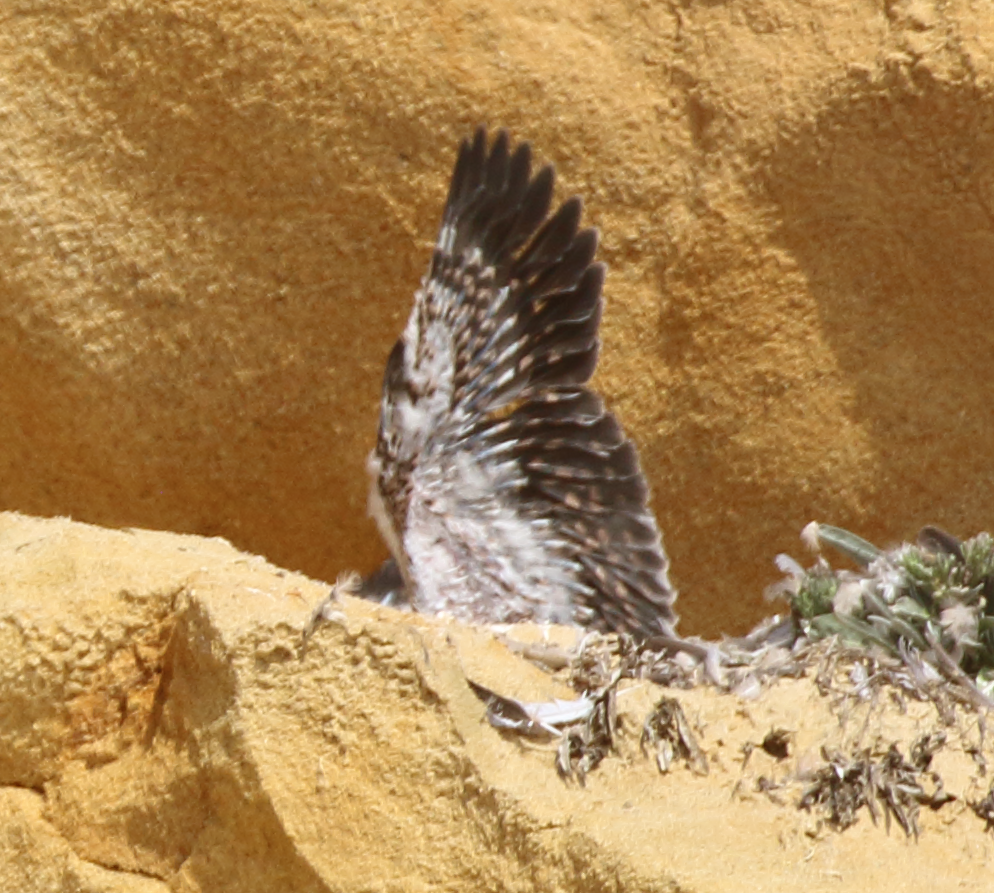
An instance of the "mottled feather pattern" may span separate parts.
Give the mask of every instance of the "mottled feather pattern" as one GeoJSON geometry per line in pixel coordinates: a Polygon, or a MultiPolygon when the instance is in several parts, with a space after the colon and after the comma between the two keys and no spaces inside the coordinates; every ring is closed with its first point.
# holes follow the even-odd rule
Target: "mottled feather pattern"
{"type": "Polygon", "coordinates": [[[511,150],[508,134],[501,130],[490,147],[482,127],[460,149],[428,274],[417,292],[411,316],[390,357],[385,375],[379,437],[369,464],[372,477],[371,506],[400,569],[409,596],[419,611],[446,611],[465,620],[487,622],[534,620],[575,623],[644,636],[671,630],[676,621],[666,559],[635,450],[615,418],[586,384],[596,365],[604,267],[594,262],[596,230],[580,228],[582,202],[573,196],[551,214],[554,175],[550,165],[531,176],[531,150],[527,142],[511,150]]]}

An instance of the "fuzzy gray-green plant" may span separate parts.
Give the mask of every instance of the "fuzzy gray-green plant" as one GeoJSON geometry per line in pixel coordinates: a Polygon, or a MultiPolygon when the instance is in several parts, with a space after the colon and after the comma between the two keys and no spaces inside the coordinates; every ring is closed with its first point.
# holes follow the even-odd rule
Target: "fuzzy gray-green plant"
{"type": "Polygon", "coordinates": [[[886,552],[847,531],[827,525],[808,525],[804,538],[817,548],[829,544],[857,564],[859,571],[834,570],[823,557],[806,570],[787,556],[778,556],[777,565],[788,574],[788,580],[777,588],[788,595],[796,625],[812,641],[832,635],[865,649],[880,648],[903,660],[919,678],[942,676],[967,685],[985,706],[994,706],[994,538],[983,532],[963,542],[934,527],[923,528],[915,544],[905,543],[886,552]]]}

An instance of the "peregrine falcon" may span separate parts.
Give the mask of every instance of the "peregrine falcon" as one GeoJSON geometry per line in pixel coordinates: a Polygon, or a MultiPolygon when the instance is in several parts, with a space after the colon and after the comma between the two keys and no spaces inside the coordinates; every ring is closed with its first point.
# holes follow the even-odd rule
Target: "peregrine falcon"
{"type": "Polygon", "coordinates": [[[500,131],[490,146],[483,126],[459,150],[433,256],[405,328],[389,355],[384,375],[378,441],[369,457],[370,509],[395,560],[406,596],[423,613],[445,612],[467,622],[504,623],[529,620],[577,625],[644,636],[673,632],[675,592],[635,448],[601,398],[586,385],[596,366],[605,267],[593,262],[598,232],[579,228],[582,200],[572,196],[550,216],[554,176],[551,165],[532,175],[529,143],[512,148],[507,131],[500,131]]]}

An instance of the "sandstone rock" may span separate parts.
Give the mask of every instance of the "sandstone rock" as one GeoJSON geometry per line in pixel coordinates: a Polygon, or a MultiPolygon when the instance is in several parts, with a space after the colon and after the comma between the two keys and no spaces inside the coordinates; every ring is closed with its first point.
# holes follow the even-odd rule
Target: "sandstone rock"
{"type": "Polygon", "coordinates": [[[291,5],[250,0],[175,3],[83,1],[70,6],[15,3],[0,32],[0,361],[0,460],[5,508],[226,537],[279,563],[330,580],[349,566],[368,573],[386,553],[365,515],[364,457],[375,435],[380,370],[427,260],[457,142],[481,121],[508,126],[559,167],[562,193],[582,192],[610,265],[599,384],[640,445],[679,588],[685,631],[742,631],[765,612],[759,593],[776,575],[771,562],[812,518],[841,525],[883,544],[908,537],[927,521],[965,535],[990,524],[992,337],[986,321],[994,272],[994,118],[991,99],[994,11],[966,0],[841,4],[835,0],[633,5],[622,0],[553,0],[513,11],[475,3],[291,5]]]}
{"type": "Polygon", "coordinates": [[[923,810],[918,844],[863,817],[842,835],[796,809],[797,787],[775,786],[818,759],[821,744],[898,742],[905,754],[912,738],[938,725],[931,706],[854,703],[843,724],[808,678],[783,682],[752,703],[702,690],[676,693],[707,757],[709,773],[701,777],[679,763],[665,776],[638,749],[641,720],[662,692],[656,686],[629,683],[619,696],[622,725],[617,749],[580,787],[556,776],[552,746],[504,737],[484,722],[484,707],[465,683],[468,678],[526,701],[571,696],[564,685],[511,653],[490,634],[342,598],[339,619],[319,627],[302,653],[301,630],[328,587],[242,553],[221,540],[135,530],[111,531],[59,519],[42,520],[6,513],[0,517],[0,880],[3,890],[136,893],[212,891],[523,890],[865,891],[983,889],[991,869],[994,844],[962,797],[982,797],[988,786],[966,748],[994,758],[973,717],[961,716],[936,764],[949,791],[961,798],[935,813],[923,810]],[[743,745],[759,742],[774,727],[793,730],[791,757],[780,763],[757,748],[743,767],[743,745]],[[769,794],[756,792],[761,776],[774,783],[769,794]]]}
{"type": "Polygon", "coordinates": [[[0,841],[0,886],[5,890],[21,893],[51,893],[54,889],[82,893],[167,893],[168,887],[164,882],[131,873],[105,868],[79,857],[43,816],[43,798],[35,792],[15,787],[0,788],[0,825],[3,829],[0,841]]]}

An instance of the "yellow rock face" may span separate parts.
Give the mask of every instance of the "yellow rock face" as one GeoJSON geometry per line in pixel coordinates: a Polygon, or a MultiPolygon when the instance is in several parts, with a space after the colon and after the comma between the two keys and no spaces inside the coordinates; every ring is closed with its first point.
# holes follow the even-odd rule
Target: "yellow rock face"
{"type": "Polygon", "coordinates": [[[21,8],[5,16],[0,37],[0,497],[5,508],[213,535],[325,580],[347,567],[370,571],[386,553],[365,513],[364,456],[375,436],[381,368],[428,259],[457,142],[481,121],[506,126],[558,167],[562,194],[582,193],[610,266],[599,385],[639,443],[678,587],[685,632],[741,631],[765,611],[759,592],[776,577],[771,560],[812,519],[843,525],[885,545],[932,521],[964,535],[990,525],[994,360],[988,311],[994,274],[994,117],[991,100],[994,12],[968,0],[874,4],[756,0],[732,4],[634,4],[612,0],[569,0],[501,10],[487,3],[317,4],[125,1],[21,8]]]}
{"type": "Polygon", "coordinates": [[[702,751],[708,774],[696,774],[678,760],[665,776],[639,748],[640,724],[664,690],[647,683],[623,683],[616,748],[580,787],[556,776],[553,745],[502,735],[489,726],[467,679],[529,702],[573,695],[565,686],[512,653],[490,634],[343,598],[301,651],[302,630],[328,587],[237,551],[222,540],[140,531],[111,531],[58,519],[45,521],[0,513],[0,888],[13,891],[111,893],[248,893],[391,890],[694,891],[763,890],[769,893],[985,889],[994,857],[990,836],[965,802],[982,799],[989,783],[979,765],[994,753],[972,715],[944,728],[930,704],[821,697],[811,678],[783,681],[752,702],[702,689],[668,694],[677,696],[702,751]],[[887,834],[862,808],[857,825],[838,835],[818,815],[796,810],[805,774],[821,763],[821,748],[898,748],[907,756],[913,738],[945,730],[949,742],[932,763],[956,801],[920,814],[921,839],[910,843],[895,824],[887,834]],[[778,762],[757,745],[774,728],[790,731],[790,756],[778,762]]]}

